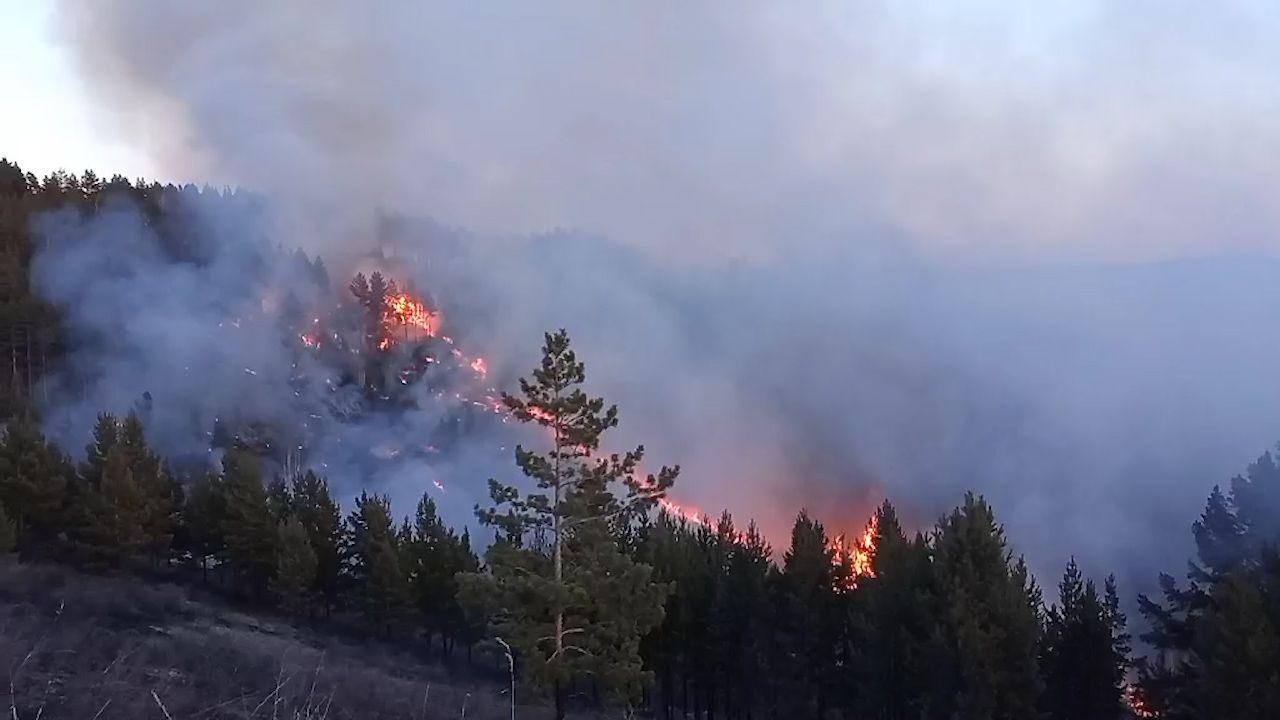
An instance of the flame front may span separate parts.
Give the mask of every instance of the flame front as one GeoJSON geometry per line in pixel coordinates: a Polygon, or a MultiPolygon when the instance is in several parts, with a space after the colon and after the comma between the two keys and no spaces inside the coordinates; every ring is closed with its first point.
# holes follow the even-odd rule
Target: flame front
{"type": "MultiPolygon", "coordinates": [[[[484,380],[488,375],[488,363],[484,357],[467,355],[457,348],[452,337],[442,334],[442,319],[440,311],[432,311],[424,301],[406,292],[396,290],[386,295],[384,308],[385,334],[376,341],[377,350],[386,351],[403,339],[427,337],[437,339],[450,346],[448,355],[460,366],[470,370],[477,379],[484,380]],[[404,338],[397,336],[404,331],[404,338]]],[[[843,534],[833,537],[830,542],[834,564],[847,569],[847,575],[841,573],[837,583],[846,588],[855,587],[859,579],[873,575],[872,560],[875,553],[876,521],[874,515],[868,522],[860,536],[850,543],[843,534]]],[[[666,497],[656,499],[660,508],[671,515],[707,527],[715,527],[715,521],[698,506],[678,503],[666,497]]],[[[454,393],[458,399],[489,409],[501,416],[505,424],[512,416],[495,388],[487,387],[482,402],[454,393]]],[[[546,423],[553,421],[552,413],[531,404],[526,410],[534,420],[546,423]]],[[[311,349],[320,348],[320,334],[313,331],[300,334],[301,345],[311,349]]],[[[431,482],[440,491],[444,491],[444,484],[437,479],[431,482]]],[[[636,471],[643,484],[649,476],[642,471],[636,471]]],[[[583,456],[590,455],[589,449],[582,447],[576,449],[583,456]]],[[[439,362],[434,357],[428,356],[426,362],[439,362]]],[[[319,325],[320,318],[313,320],[319,325]]]]}

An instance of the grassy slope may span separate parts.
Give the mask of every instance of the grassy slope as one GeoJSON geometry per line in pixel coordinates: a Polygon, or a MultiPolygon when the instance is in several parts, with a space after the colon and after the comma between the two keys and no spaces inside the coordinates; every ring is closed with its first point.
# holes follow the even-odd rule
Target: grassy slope
{"type": "MultiPolygon", "coordinates": [[[[20,565],[0,557],[0,671],[0,709],[9,716],[12,701],[18,720],[70,718],[129,718],[203,718],[397,718],[419,720],[462,717],[479,720],[510,716],[501,676],[427,663],[400,649],[302,631],[279,619],[242,614],[216,601],[200,599],[182,587],[127,578],[87,576],[61,567],[20,565]]],[[[546,707],[520,707],[518,718],[549,717],[546,707]]]]}

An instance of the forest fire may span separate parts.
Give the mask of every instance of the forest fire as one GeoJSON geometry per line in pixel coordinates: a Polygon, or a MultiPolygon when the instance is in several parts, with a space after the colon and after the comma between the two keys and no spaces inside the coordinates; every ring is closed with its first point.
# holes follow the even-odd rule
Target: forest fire
{"type": "Polygon", "coordinates": [[[877,533],[877,516],[873,514],[868,521],[861,534],[850,542],[843,533],[831,538],[831,547],[834,563],[848,569],[848,577],[844,579],[846,587],[855,587],[861,578],[874,576],[873,563],[877,533]]]}
{"type": "MultiPolygon", "coordinates": [[[[395,282],[376,273],[370,277],[358,276],[350,285],[351,292],[368,313],[380,313],[377,335],[372,344],[379,354],[392,352],[402,345],[414,344],[407,363],[399,372],[399,383],[406,386],[416,383],[430,366],[436,368],[435,372],[461,371],[463,377],[485,384],[465,386],[454,385],[449,394],[459,401],[492,411],[506,424],[515,417],[498,388],[488,384],[489,364],[487,358],[465,354],[450,335],[444,333],[442,312],[431,308],[425,300],[400,289],[395,282]],[[442,343],[433,349],[430,343],[442,343]]],[[[834,564],[843,569],[838,575],[837,583],[846,589],[855,586],[860,578],[871,576],[876,529],[874,516],[858,536],[850,540],[843,534],[832,537],[829,542],[834,564]]],[[[662,497],[655,501],[663,512],[687,522],[714,530],[717,526],[716,519],[700,507],[662,497]]],[[[342,333],[308,329],[298,335],[301,344],[308,349],[320,350],[321,338],[331,336],[340,346],[342,333]]],[[[554,416],[544,408],[529,404],[525,410],[531,419],[545,426],[554,422],[554,416]]],[[[642,489],[651,477],[642,470],[636,471],[642,489]]],[[[590,457],[592,453],[588,448],[578,448],[579,456],[590,457]]],[[[443,491],[443,484],[434,480],[435,487],[443,491]]],[[[437,389],[435,397],[444,397],[444,391],[437,389]]]]}
{"type": "Polygon", "coordinates": [[[429,309],[423,301],[405,292],[393,292],[386,297],[387,319],[395,321],[401,325],[419,329],[428,337],[435,337],[439,331],[441,317],[438,311],[434,312],[429,309]]]}

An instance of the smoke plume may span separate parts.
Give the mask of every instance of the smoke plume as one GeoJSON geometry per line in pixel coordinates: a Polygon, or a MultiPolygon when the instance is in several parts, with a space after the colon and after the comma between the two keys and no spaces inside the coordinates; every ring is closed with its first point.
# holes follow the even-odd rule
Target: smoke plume
{"type": "MultiPolygon", "coordinates": [[[[118,407],[150,388],[160,414],[208,419],[211,401],[248,412],[303,412],[295,398],[269,394],[291,363],[250,332],[229,341],[213,331],[228,301],[260,302],[239,289],[246,260],[274,242],[322,255],[338,281],[372,252],[442,299],[465,338],[506,379],[530,367],[543,329],[567,326],[587,363],[592,386],[622,407],[622,440],[646,443],[654,460],[685,466],[676,498],[759,518],[778,543],[793,512],[806,504],[831,523],[858,526],[883,495],[921,528],[971,488],[989,495],[1015,541],[1045,573],[1074,553],[1087,568],[1125,571],[1184,558],[1189,524],[1206,492],[1280,437],[1280,348],[1268,335],[1280,294],[1275,277],[1275,126],[1274,43],[1239,41],[1275,29],[1275,11],[1241,0],[1171,15],[1143,2],[1052,11],[986,2],[950,12],[935,3],[852,3],[718,7],[542,3],[317,5],[303,2],[202,4],[63,0],[58,11],[63,35],[108,128],[139,144],[170,177],[237,185],[263,193],[270,207],[248,232],[233,218],[207,218],[224,245],[200,272],[150,263],[145,232],[126,212],[86,226],[68,218],[52,223],[40,288],[65,309],[79,337],[98,338],[72,357],[97,369],[98,382],[54,394],[53,416],[81,429],[99,406],[118,407]],[[108,257],[132,282],[92,278],[108,257]],[[416,221],[389,232],[386,218],[433,219],[464,231],[416,221]]],[[[348,443],[414,435],[425,418],[350,427],[348,443]]],[[[200,446],[191,420],[156,422],[171,447],[200,446]]],[[[420,493],[426,470],[410,468],[380,481],[420,493]]],[[[475,488],[453,507],[461,521],[484,479],[459,477],[446,485],[475,488]]],[[[487,461],[454,466],[458,476],[487,471],[487,461]]]]}

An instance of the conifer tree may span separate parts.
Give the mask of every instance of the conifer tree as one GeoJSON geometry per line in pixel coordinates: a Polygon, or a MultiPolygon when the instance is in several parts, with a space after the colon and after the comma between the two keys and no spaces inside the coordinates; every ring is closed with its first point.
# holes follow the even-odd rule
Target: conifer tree
{"type": "Polygon", "coordinates": [[[651,568],[621,553],[616,524],[650,508],[672,484],[678,470],[664,467],[657,475],[640,478],[636,469],[643,456],[642,446],[623,455],[597,455],[602,434],[617,424],[617,409],[582,391],[585,373],[563,330],[545,337],[542,360],[530,379],[520,380],[522,398],[504,394],[504,403],[518,420],[540,426],[550,437],[550,448],[542,454],[517,446],[516,465],[537,484],[537,491],[523,496],[518,489],[490,480],[491,507],[476,510],[482,522],[497,527],[503,534],[487,553],[488,572],[463,576],[463,591],[470,606],[490,616],[492,630],[520,653],[526,685],[551,688],[560,719],[565,713],[561,689],[581,671],[593,672],[605,691],[625,699],[633,698],[638,687],[649,679],[639,664],[639,638],[660,621],[667,588],[653,582],[651,568]],[[613,493],[614,485],[626,487],[623,498],[613,493]]]}
{"type": "MultiPolygon", "coordinates": [[[[1229,493],[1216,486],[1207,499],[1203,513],[1193,526],[1197,557],[1187,573],[1187,586],[1180,586],[1172,575],[1160,574],[1160,599],[1139,595],[1138,606],[1150,628],[1142,637],[1156,652],[1136,661],[1143,704],[1164,720],[1181,720],[1201,717],[1205,706],[1206,669],[1217,659],[1201,654],[1222,644],[1203,645],[1204,624],[1213,613],[1215,597],[1229,577],[1249,578],[1258,583],[1266,548],[1280,541],[1280,472],[1271,453],[1265,453],[1249,466],[1246,473],[1231,480],[1229,493]]],[[[1238,608],[1249,608],[1251,603],[1241,601],[1238,608]]]]}
{"type": "Polygon", "coordinates": [[[798,711],[804,717],[823,718],[831,700],[830,673],[835,663],[841,631],[832,625],[837,621],[837,565],[823,525],[802,509],[792,528],[790,548],[784,553],[782,568],[777,582],[778,602],[779,648],[782,653],[778,668],[783,671],[784,692],[804,704],[798,711]]]}
{"type": "Polygon", "coordinates": [[[924,713],[930,676],[929,640],[936,630],[930,599],[934,594],[930,584],[928,546],[919,534],[913,542],[905,536],[893,506],[887,499],[877,511],[875,518],[874,554],[871,560],[871,576],[859,580],[858,593],[863,596],[863,611],[859,617],[861,643],[856,649],[856,703],[865,717],[886,720],[904,720],[921,717],[924,713]]]}
{"type": "Polygon", "coordinates": [[[294,513],[306,531],[316,558],[315,593],[322,603],[327,616],[337,604],[341,588],[342,558],[342,521],[340,511],[329,490],[326,479],[309,470],[294,478],[291,492],[294,513]]]}
{"type": "Polygon", "coordinates": [[[80,477],[87,482],[95,486],[101,481],[105,468],[107,454],[120,443],[120,423],[115,416],[105,413],[100,413],[97,417],[90,441],[85,450],[86,459],[80,465],[80,477]]]}
{"type": "Polygon", "coordinates": [[[941,604],[940,622],[933,650],[940,667],[931,714],[963,720],[1021,720],[1035,715],[1040,691],[1037,664],[1039,625],[1036,590],[1022,562],[1014,563],[990,506],[980,497],[968,493],[964,504],[938,523],[932,566],[941,604]]]}
{"type": "Polygon", "coordinates": [[[102,478],[97,486],[89,489],[85,496],[88,524],[83,534],[88,542],[91,555],[96,563],[116,567],[140,553],[146,545],[147,537],[144,526],[147,501],[144,491],[139,485],[130,466],[129,453],[118,445],[107,452],[102,478]]]}
{"type": "Polygon", "coordinates": [[[167,558],[178,519],[179,499],[175,483],[163,461],[147,444],[144,427],[140,415],[135,411],[129,413],[120,425],[119,444],[127,452],[130,470],[135,484],[144,497],[141,519],[145,547],[155,562],[167,558]]]}
{"type": "Polygon", "coordinates": [[[1280,717],[1280,556],[1268,552],[1269,562],[1261,566],[1231,570],[1213,589],[1205,615],[1197,625],[1194,647],[1199,669],[1194,685],[1194,708],[1196,717],[1211,717],[1217,720],[1245,720],[1280,717]]]}
{"type": "Polygon", "coordinates": [[[233,449],[224,456],[221,486],[224,505],[222,529],[229,565],[241,590],[248,590],[255,598],[262,599],[275,566],[276,525],[272,519],[266,493],[256,458],[245,451],[233,449]]]}
{"type": "Polygon", "coordinates": [[[390,513],[390,503],[388,497],[362,493],[347,520],[347,548],[354,588],[366,619],[382,634],[389,637],[394,624],[402,618],[409,604],[408,580],[401,557],[399,538],[390,513]]]}
{"type": "Polygon", "coordinates": [[[428,639],[437,633],[447,633],[447,624],[451,619],[450,606],[457,601],[456,573],[463,571],[462,567],[454,567],[455,559],[451,533],[438,516],[435,503],[428,493],[424,493],[417,506],[409,547],[410,579],[415,606],[424,625],[428,639]]]}
{"type": "Polygon", "coordinates": [[[270,483],[267,490],[268,496],[268,504],[272,518],[277,524],[283,524],[292,514],[293,500],[289,486],[283,477],[276,476],[270,483]]]}
{"type": "Polygon", "coordinates": [[[0,498],[15,525],[18,551],[24,558],[52,550],[59,533],[65,529],[64,503],[68,481],[74,475],[70,462],[52,442],[48,441],[33,423],[20,421],[8,425],[0,442],[0,498]]]}
{"type": "Polygon", "coordinates": [[[208,583],[209,558],[225,556],[226,548],[224,529],[226,522],[226,501],[221,476],[209,470],[201,470],[192,479],[182,510],[181,521],[189,552],[201,571],[202,583],[208,583]]]}
{"type": "Polygon", "coordinates": [[[272,592],[281,609],[291,614],[299,616],[307,614],[311,606],[311,596],[315,583],[317,559],[306,530],[297,518],[290,517],[279,525],[276,546],[276,563],[274,576],[271,581],[272,592]]]}
{"type": "Polygon", "coordinates": [[[1069,564],[1059,585],[1059,601],[1046,612],[1046,627],[1041,660],[1045,680],[1044,707],[1047,715],[1055,720],[1095,720],[1120,717],[1124,707],[1124,680],[1128,660],[1122,649],[1127,640],[1124,636],[1113,579],[1108,579],[1106,596],[1100,596],[1093,582],[1084,579],[1074,559],[1069,564]]]}

